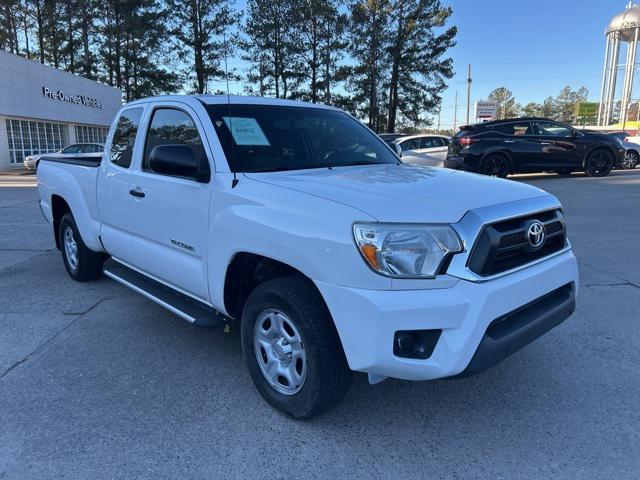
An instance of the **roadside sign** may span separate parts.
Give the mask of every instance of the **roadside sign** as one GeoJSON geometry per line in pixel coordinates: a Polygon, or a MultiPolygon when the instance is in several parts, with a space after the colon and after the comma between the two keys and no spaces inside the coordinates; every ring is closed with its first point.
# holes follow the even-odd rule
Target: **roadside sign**
{"type": "Polygon", "coordinates": [[[578,102],[576,105],[576,117],[593,117],[597,116],[598,112],[599,104],[598,102],[578,102]]]}
{"type": "Polygon", "coordinates": [[[497,113],[498,103],[494,101],[475,101],[475,117],[479,119],[495,118],[497,113]]]}

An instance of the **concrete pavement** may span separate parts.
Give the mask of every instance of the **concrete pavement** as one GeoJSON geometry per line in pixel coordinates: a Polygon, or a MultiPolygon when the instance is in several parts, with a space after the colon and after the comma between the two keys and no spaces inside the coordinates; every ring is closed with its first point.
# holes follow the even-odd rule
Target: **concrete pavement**
{"type": "Polygon", "coordinates": [[[640,474],[640,191],[640,170],[619,172],[602,179],[548,175],[513,177],[551,191],[564,203],[571,241],[580,262],[581,280],[577,311],[570,320],[486,373],[468,379],[415,383],[391,380],[370,387],[364,375],[357,375],[343,404],[310,422],[291,421],[269,407],[256,392],[244,366],[238,334],[192,327],[160,307],[107,279],[78,285],[68,277],[47,225],[39,213],[31,177],[0,178],[0,479],[93,478],[461,478],[599,478],[636,479],[640,474]]]}

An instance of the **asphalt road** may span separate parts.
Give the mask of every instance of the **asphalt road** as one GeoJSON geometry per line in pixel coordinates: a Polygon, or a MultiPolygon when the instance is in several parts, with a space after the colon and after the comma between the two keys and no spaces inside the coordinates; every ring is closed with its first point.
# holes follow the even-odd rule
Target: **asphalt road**
{"type": "Polygon", "coordinates": [[[391,380],[369,387],[364,375],[358,375],[342,405],[309,423],[292,421],[267,406],[254,388],[244,366],[237,334],[194,328],[163,309],[107,279],[81,285],[69,279],[36,204],[37,193],[28,177],[0,177],[0,479],[197,478],[492,478],[595,478],[638,479],[640,472],[640,176],[640,170],[597,179],[548,175],[517,177],[558,195],[564,204],[572,243],[580,262],[581,280],[577,310],[572,318],[519,353],[481,375],[461,380],[415,383],[391,380]]]}

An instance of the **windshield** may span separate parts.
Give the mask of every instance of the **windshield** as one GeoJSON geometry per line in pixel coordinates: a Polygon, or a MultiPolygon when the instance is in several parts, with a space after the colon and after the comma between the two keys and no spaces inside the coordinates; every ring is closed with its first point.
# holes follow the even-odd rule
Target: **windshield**
{"type": "Polygon", "coordinates": [[[399,160],[380,139],[357,121],[342,112],[318,108],[265,105],[220,104],[206,106],[231,168],[238,172],[259,172],[359,165],[382,164],[398,164],[399,160]]]}

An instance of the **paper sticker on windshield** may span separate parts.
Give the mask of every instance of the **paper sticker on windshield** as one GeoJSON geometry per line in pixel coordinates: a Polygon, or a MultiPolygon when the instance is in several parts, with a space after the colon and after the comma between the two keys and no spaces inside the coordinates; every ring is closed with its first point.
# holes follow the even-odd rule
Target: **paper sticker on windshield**
{"type": "Polygon", "coordinates": [[[231,132],[234,140],[237,145],[266,146],[271,146],[259,125],[257,121],[253,118],[229,117],[222,117],[225,123],[231,132]]]}

